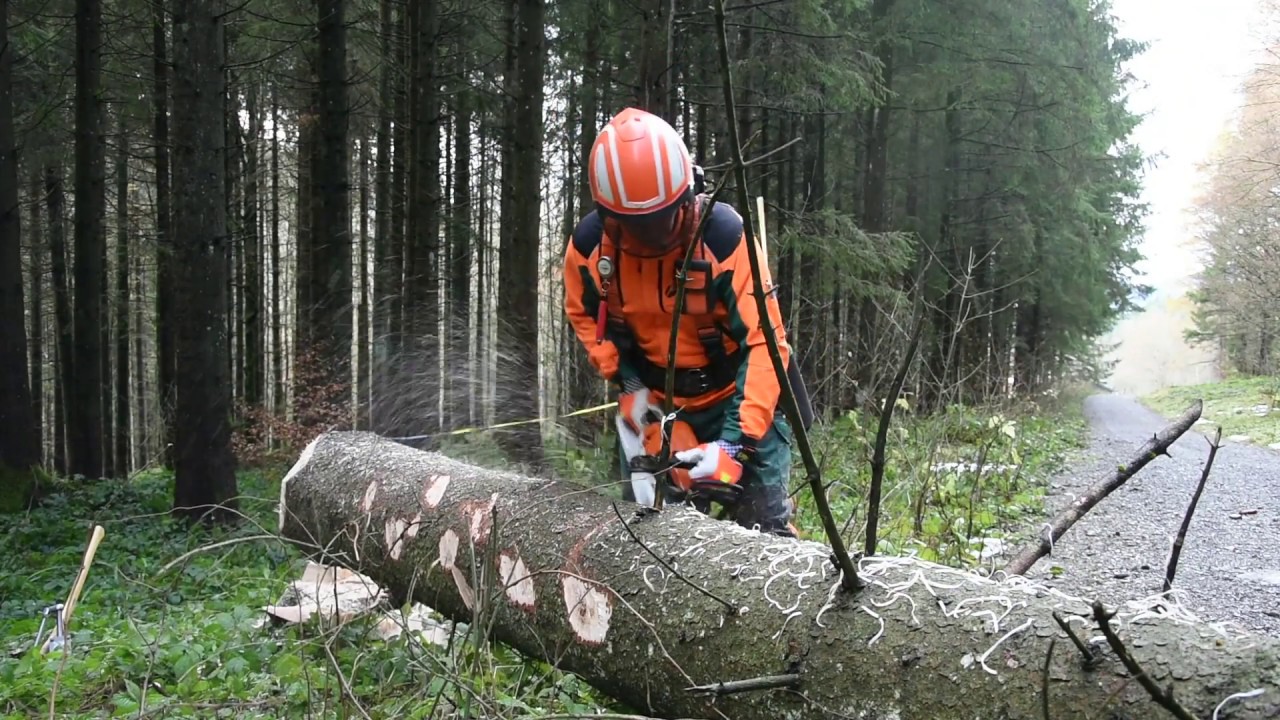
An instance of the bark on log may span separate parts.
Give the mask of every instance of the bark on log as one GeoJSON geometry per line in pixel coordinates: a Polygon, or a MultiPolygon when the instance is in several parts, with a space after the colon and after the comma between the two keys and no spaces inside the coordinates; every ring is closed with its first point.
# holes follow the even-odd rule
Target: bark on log
{"type": "MultiPolygon", "coordinates": [[[[282,483],[279,526],[284,537],[323,548],[324,562],[347,565],[374,578],[396,596],[419,600],[460,621],[469,621],[476,602],[490,596],[495,638],[575,673],[608,694],[649,715],[746,720],[784,718],[1042,718],[1042,688],[1047,686],[1053,719],[1163,717],[1161,711],[1106,646],[1095,649],[1101,664],[1087,671],[1068,642],[1058,642],[1045,681],[1043,668],[1051,638],[1066,639],[1051,613],[1089,615],[1089,604],[1015,575],[1001,582],[908,558],[863,558],[860,571],[869,586],[851,597],[843,594],[826,545],[759,534],[674,506],[640,519],[623,512],[635,535],[684,577],[739,608],[735,613],[666,570],[622,528],[608,498],[579,486],[484,469],[400,445],[368,432],[323,434],[308,446],[282,483]],[[711,696],[687,688],[783,674],[800,674],[799,687],[711,696]],[[500,584],[473,573],[476,566],[500,584]]],[[[1132,604],[1111,620],[1144,670],[1202,719],[1230,695],[1264,688],[1263,694],[1229,701],[1221,718],[1275,718],[1280,711],[1280,642],[1240,636],[1198,622],[1165,600],[1165,606],[1132,604]]],[[[1087,638],[1098,634],[1088,620],[1076,619],[1076,631],[1087,638]]]]}

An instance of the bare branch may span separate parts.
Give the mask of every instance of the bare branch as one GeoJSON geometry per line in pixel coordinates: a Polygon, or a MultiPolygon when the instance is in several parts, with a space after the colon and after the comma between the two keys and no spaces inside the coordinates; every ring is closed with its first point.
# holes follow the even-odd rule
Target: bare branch
{"type": "Polygon", "coordinates": [[[1220,425],[1216,431],[1214,439],[1210,443],[1210,452],[1197,486],[1183,519],[1172,548],[1166,571],[1163,587],[1163,592],[1170,592],[1177,566],[1191,520],[1207,481],[1217,452],[1220,446],[1222,430],[1220,425]]]}
{"type": "Polygon", "coordinates": [[[1106,612],[1100,601],[1095,600],[1092,605],[1094,616],[1109,644],[1130,674],[1145,688],[1154,700],[1180,720],[1199,720],[1174,699],[1171,687],[1161,690],[1130,654],[1110,624],[1110,620],[1113,614],[1106,612]]]}
{"type": "Polygon", "coordinates": [[[842,573],[841,588],[847,592],[861,589],[863,585],[841,537],[833,516],[822,485],[820,469],[817,464],[799,410],[796,398],[783,363],[767,305],[767,296],[762,284],[762,270],[753,230],[750,199],[747,192],[746,166],[739,137],[725,25],[724,0],[716,0],[716,12],[717,32],[730,146],[734,155],[741,211],[744,217],[743,229],[754,285],[754,292],[768,350],[780,388],[780,397],[785,416],[791,425],[804,462],[808,479],[827,538],[833,550],[833,560],[842,573]]]}
{"type": "Polygon", "coordinates": [[[1112,476],[1098,483],[1055,518],[1049,525],[1049,532],[1042,537],[1039,543],[1026,548],[1011,560],[1004,568],[1005,573],[1023,575],[1041,558],[1049,554],[1054,543],[1083,516],[1099,502],[1137,473],[1150,461],[1160,455],[1167,455],[1167,448],[1190,428],[1200,416],[1203,406],[1201,400],[1196,400],[1184,413],[1156,434],[1139,449],[1135,456],[1129,463],[1119,466],[1112,476]]]}

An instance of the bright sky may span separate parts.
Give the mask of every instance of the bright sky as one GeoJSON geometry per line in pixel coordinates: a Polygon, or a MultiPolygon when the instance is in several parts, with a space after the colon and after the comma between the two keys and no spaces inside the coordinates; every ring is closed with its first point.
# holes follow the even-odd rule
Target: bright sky
{"type": "Polygon", "coordinates": [[[1184,291],[1199,265],[1194,251],[1188,244],[1191,217],[1186,213],[1197,192],[1200,175],[1196,165],[1206,159],[1238,106],[1240,83],[1258,58],[1261,43],[1260,0],[1112,0],[1112,10],[1121,36],[1150,43],[1148,49],[1128,66],[1136,79],[1129,107],[1147,116],[1133,137],[1148,155],[1156,155],[1154,167],[1147,169],[1143,199],[1150,207],[1142,249],[1146,259],[1138,264],[1141,280],[1161,290],[1184,291]]]}

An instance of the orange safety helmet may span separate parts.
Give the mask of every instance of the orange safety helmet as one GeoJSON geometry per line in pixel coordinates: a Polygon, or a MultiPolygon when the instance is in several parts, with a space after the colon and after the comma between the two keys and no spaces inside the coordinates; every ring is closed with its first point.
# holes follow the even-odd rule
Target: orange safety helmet
{"type": "Polygon", "coordinates": [[[679,133],[661,117],[637,108],[626,108],[614,116],[601,131],[593,143],[587,168],[590,187],[597,209],[603,218],[616,220],[633,237],[650,248],[664,250],[672,246],[682,233],[679,212],[695,195],[695,169],[689,152],[679,133]]]}
{"type": "MultiPolygon", "coordinates": [[[[676,420],[671,423],[671,437],[670,450],[672,457],[677,452],[696,448],[699,443],[691,426],[683,420],[676,420]]],[[[646,454],[657,457],[661,451],[662,441],[661,422],[654,422],[646,425],[643,442],[646,454]]],[[[675,468],[669,471],[671,482],[686,492],[692,488],[693,482],[688,469],[675,468]]]]}

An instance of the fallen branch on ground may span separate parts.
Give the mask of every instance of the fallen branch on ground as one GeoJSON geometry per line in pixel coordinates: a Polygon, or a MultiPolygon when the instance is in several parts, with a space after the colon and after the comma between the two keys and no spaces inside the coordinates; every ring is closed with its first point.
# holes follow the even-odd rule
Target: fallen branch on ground
{"type": "MultiPolygon", "coordinates": [[[[483,610],[494,639],[576,674],[601,691],[648,715],[667,717],[805,720],[845,716],[950,719],[986,717],[1032,720],[1042,717],[1044,663],[1051,638],[1064,636],[1051,615],[1089,613],[1089,603],[1017,576],[1000,581],[910,558],[863,557],[859,569],[866,586],[854,599],[842,592],[825,544],[757,533],[678,505],[639,518],[623,513],[629,528],[622,528],[608,497],[572,484],[483,469],[361,432],[323,434],[309,445],[281,485],[280,532],[331,564],[344,564],[369,576],[395,596],[416,599],[458,622],[472,622],[478,588],[493,583],[492,597],[483,610]],[[708,696],[687,689],[775,675],[800,675],[801,687],[708,696]],[[705,588],[738,609],[734,612],[689,585],[705,588]],[[672,565],[688,582],[675,578],[645,548],[672,565]]],[[[1124,631],[1133,656],[1162,685],[1174,680],[1179,702],[1205,719],[1230,694],[1280,686],[1280,643],[1266,638],[1238,638],[1199,622],[1162,595],[1148,605],[1123,607],[1111,623],[1124,631]]],[[[1069,653],[1056,653],[1050,664],[1053,720],[1095,718],[1105,704],[1113,717],[1152,718],[1158,707],[1109,652],[1091,672],[1069,653]]],[[[1258,720],[1280,714],[1280,690],[1232,701],[1232,720],[1258,720]]]]}
{"type": "Polygon", "coordinates": [[[1210,452],[1198,483],[1197,487],[1189,504],[1174,542],[1167,565],[1163,588],[1163,592],[1169,592],[1172,588],[1177,566],[1189,527],[1192,518],[1206,484],[1221,441],[1221,427],[1218,426],[1215,437],[1210,443],[1210,452]]]}
{"type": "Polygon", "coordinates": [[[1040,559],[1050,553],[1054,544],[1081,518],[1093,507],[1135,475],[1153,459],[1160,455],[1167,455],[1168,448],[1196,422],[1202,412],[1202,402],[1198,399],[1183,414],[1157,433],[1140,448],[1135,456],[1129,463],[1119,466],[1111,476],[1097,483],[1053,519],[1049,524],[1048,533],[1042,533],[1039,542],[1024,549],[1007,564],[1002,571],[1011,575],[1023,575],[1040,559]]]}
{"type": "Polygon", "coordinates": [[[1155,702],[1175,716],[1179,720],[1198,720],[1175,699],[1172,684],[1165,688],[1160,688],[1153,679],[1132,656],[1109,622],[1115,613],[1106,611],[1100,601],[1095,600],[1092,605],[1093,615],[1113,652],[1118,656],[1126,669],[1150,695],[1155,702]]]}

